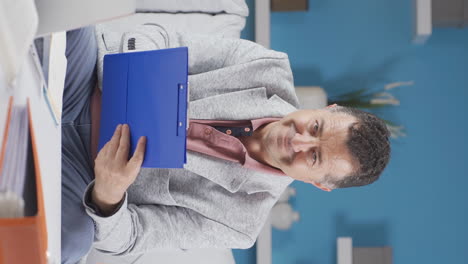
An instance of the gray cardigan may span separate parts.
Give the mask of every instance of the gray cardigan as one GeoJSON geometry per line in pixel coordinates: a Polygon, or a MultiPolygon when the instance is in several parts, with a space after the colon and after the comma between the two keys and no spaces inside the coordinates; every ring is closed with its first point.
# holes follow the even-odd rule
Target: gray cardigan
{"type": "MultiPolygon", "coordinates": [[[[290,177],[272,175],[244,168],[237,163],[227,161],[196,152],[188,151],[185,169],[142,169],[136,180],[127,191],[124,202],[116,213],[108,217],[101,217],[85,204],[86,210],[95,223],[95,249],[117,255],[140,253],[156,248],[248,248],[253,245],[272,207],[286,187],[293,181],[290,177]]],[[[99,74],[102,74],[102,59],[105,54],[117,52],[128,52],[125,48],[128,38],[135,38],[137,50],[159,49],[185,46],[189,47],[189,68],[190,96],[189,119],[248,120],[266,117],[281,117],[295,110],[298,105],[298,101],[294,92],[293,80],[287,54],[270,50],[246,40],[221,38],[174,33],[157,25],[140,26],[130,33],[112,32],[104,26],[98,26],[96,32],[99,45],[99,74]]],[[[94,183],[90,183],[85,195],[89,194],[94,183]]]]}

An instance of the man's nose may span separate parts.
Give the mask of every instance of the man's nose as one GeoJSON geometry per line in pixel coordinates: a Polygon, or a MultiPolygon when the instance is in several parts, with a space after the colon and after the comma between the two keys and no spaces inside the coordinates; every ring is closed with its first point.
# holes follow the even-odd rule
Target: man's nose
{"type": "Polygon", "coordinates": [[[304,134],[296,133],[292,139],[291,143],[293,148],[295,152],[304,151],[306,151],[313,147],[316,147],[318,143],[318,139],[315,137],[308,134],[304,134]]]}

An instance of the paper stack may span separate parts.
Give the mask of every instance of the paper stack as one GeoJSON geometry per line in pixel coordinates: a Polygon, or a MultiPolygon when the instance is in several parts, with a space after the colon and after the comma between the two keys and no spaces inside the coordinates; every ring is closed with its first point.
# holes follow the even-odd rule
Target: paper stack
{"type": "Polygon", "coordinates": [[[0,218],[8,218],[23,217],[25,205],[23,197],[27,172],[28,147],[29,143],[28,136],[28,118],[25,106],[12,106],[6,133],[4,137],[7,141],[3,143],[4,154],[3,161],[0,165],[0,218]]]}

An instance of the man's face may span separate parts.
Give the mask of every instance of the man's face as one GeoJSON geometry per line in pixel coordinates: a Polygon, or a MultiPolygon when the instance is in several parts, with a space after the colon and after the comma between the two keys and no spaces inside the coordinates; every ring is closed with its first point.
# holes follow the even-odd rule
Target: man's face
{"type": "Polygon", "coordinates": [[[326,179],[340,179],[344,176],[350,175],[355,169],[356,163],[350,154],[346,144],[349,126],[357,121],[355,117],[344,113],[334,112],[328,109],[320,109],[316,110],[300,110],[292,113],[277,122],[271,123],[268,128],[263,139],[265,154],[265,160],[270,164],[280,169],[287,175],[295,179],[313,184],[324,190],[328,190],[334,187],[326,185],[326,179]]]}

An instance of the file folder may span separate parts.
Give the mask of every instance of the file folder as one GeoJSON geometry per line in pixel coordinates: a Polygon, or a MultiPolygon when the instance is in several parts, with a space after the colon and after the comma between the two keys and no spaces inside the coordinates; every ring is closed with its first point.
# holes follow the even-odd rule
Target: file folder
{"type": "MultiPolygon", "coordinates": [[[[47,235],[42,184],[39,163],[35,134],[33,126],[31,110],[29,102],[26,107],[26,112],[29,125],[28,142],[28,157],[26,160],[26,178],[26,184],[24,192],[25,212],[25,216],[21,217],[0,218],[0,264],[27,264],[32,263],[47,264],[47,235]]],[[[8,131],[12,121],[12,115],[13,99],[10,98],[7,112],[7,116],[5,126],[2,137],[0,161],[0,174],[3,181],[5,175],[2,175],[2,170],[6,165],[4,161],[6,156],[13,154],[6,151],[7,142],[14,136],[8,131]]]]}
{"type": "Polygon", "coordinates": [[[128,124],[131,132],[131,156],[134,152],[138,140],[142,135],[147,137],[145,157],[142,167],[151,168],[182,168],[186,161],[186,136],[188,125],[187,111],[188,103],[188,47],[105,55],[104,59],[102,105],[99,142],[98,146],[99,150],[110,140],[118,124],[128,124]]]}

